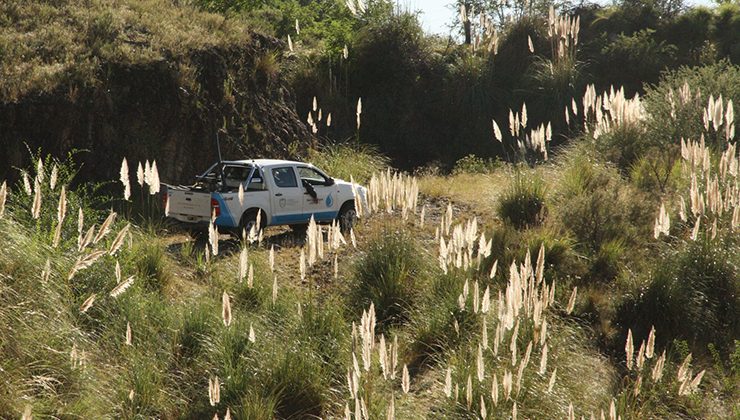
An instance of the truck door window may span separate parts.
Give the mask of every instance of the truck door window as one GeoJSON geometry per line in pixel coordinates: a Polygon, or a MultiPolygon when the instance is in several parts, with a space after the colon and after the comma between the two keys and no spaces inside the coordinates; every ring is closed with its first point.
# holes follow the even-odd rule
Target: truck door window
{"type": "Polygon", "coordinates": [[[272,174],[275,181],[276,186],[282,188],[289,188],[298,186],[296,178],[295,173],[292,167],[281,167],[272,169],[272,174]]]}
{"type": "Polygon", "coordinates": [[[308,167],[298,167],[298,171],[302,181],[305,181],[312,185],[326,185],[327,181],[328,181],[326,177],[318,171],[312,168],[308,167]]]}

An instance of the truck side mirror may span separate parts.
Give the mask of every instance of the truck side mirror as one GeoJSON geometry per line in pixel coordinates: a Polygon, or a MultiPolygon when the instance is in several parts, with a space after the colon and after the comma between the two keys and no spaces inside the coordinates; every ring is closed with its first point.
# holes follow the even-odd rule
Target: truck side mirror
{"type": "Polygon", "coordinates": [[[335,180],[333,178],[329,178],[325,181],[324,185],[327,186],[331,186],[335,184],[335,180]]]}

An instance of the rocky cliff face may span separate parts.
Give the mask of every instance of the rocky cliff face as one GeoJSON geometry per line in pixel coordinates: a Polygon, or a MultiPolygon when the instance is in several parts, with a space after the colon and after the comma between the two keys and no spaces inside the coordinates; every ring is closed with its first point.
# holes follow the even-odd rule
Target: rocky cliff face
{"type": "Polygon", "coordinates": [[[13,168],[27,166],[31,159],[30,151],[61,157],[74,150],[84,151],[74,158],[81,166],[78,180],[117,180],[121,159],[125,156],[134,166],[136,161],[157,160],[161,180],[169,182],[187,182],[217,159],[215,136],[218,129],[225,128],[225,133],[220,135],[223,159],[271,157],[276,158],[295,157],[303,152],[310,134],[295,112],[294,100],[281,80],[279,68],[280,52],[285,49],[277,39],[252,33],[248,43],[190,51],[186,56],[172,57],[146,63],[131,64],[100,62],[94,84],[67,82],[49,93],[29,93],[12,102],[0,103],[0,179],[16,179],[19,172],[13,168]]]}

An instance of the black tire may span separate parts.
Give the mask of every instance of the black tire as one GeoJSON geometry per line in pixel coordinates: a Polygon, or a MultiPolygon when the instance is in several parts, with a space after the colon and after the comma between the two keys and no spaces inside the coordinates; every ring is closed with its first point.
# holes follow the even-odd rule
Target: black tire
{"type": "Polygon", "coordinates": [[[341,229],[342,233],[348,233],[352,229],[355,224],[357,220],[357,215],[356,210],[354,205],[354,201],[348,201],[342,205],[339,212],[337,216],[337,220],[341,229]]]}
{"type": "MultiPolygon", "coordinates": [[[[243,214],[239,224],[239,230],[238,237],[242,239],[242,235],[248,236],[251,229],[257,222],[257,217],[258,213],[261,213],[259,230],[262,230],[265,222],[265,214],[260,210],[250,209],[252,210],[248,210],[243,214]]],[[[257,232],[259,235],[259,231],[257,232]]]]}

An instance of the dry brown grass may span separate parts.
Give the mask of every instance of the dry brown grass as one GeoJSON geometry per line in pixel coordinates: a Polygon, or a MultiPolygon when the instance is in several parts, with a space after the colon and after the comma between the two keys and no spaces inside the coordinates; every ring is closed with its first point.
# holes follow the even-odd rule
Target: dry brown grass
{"type": "Polygon", "coordinates": [[[464,173],[448,176],[432,175],[421,178],[419,182],[420,193],[428,197],[447,200],[472,206],[482,216],[495,217],[495,202],[505,186],[508,175],[501,171],[493,174],[472,174],[464,173]]]}
{"type": "MultiPolygon", "coordinates": [[[[419,179],[419,189],[421,194],[428,197],[448,200],[472,207],[473,214],[489,220],[496,218],[496,208],[499,198],[513,178],[514,169],[510,167],[504,167],[489,174],[459,173],[446,176],[438,175],[428,175],[419,179]]],[[[542,165],[535,168],[520,168],[523,176],[539,176],[545,180],[547,188],[551,187],[554,179],[553,175],[556,171],[555,167],[542,165]]]]}

